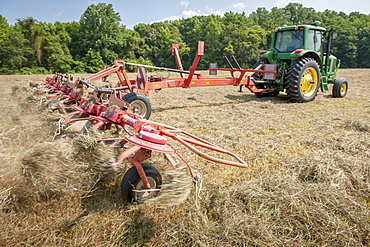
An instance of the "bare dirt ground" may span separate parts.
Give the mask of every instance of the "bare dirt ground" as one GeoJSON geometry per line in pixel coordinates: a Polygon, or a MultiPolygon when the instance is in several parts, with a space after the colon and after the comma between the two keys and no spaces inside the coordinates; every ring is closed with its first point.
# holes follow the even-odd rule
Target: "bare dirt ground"
{"type": "MultiPolygon", "coordinates": [[[[189,196],[171,204],[160,200],[142,205],[127,205],[122,203],[119,187],[123,172],[129,166],[123,165],[121,172],[103,180],[98,180],[101,171],[92,166],[117,155],[120,151],[102,146],[85,148],[81,153],[73,140],[64,138],[51,142],[58,121],[62,115],[37,106],[42,95],[33,92],[27,85],[28,80],[43,80],[47,75],[19,76],[0,76],[0,97],[3,104],[0,114],[0,246],[354,246],[370,246],[370,142],[370,69],[341,69],[338,75],[349,80],[349,90],[346,98],[332,98],[331,93],[319,93],[314,101],[303,104],[289,103],[284,94],[270,98],[257,98],[249,92],[240,93],[233,86],[181,89],[166,89],[149,94],[153,109],[151,120],[175,126],[192,133],[235,153],[250,165],[248,169],[233,167],[209,162],[174,144],[182,154],[203,177],[202,199],[196,198],[194,186],[189,196]]],[[[160,156],[155,156],[150,163],[165,174],[169,167],[160,156]]],[[[190,189],[184,186],[184,194],[190,189]]]]}

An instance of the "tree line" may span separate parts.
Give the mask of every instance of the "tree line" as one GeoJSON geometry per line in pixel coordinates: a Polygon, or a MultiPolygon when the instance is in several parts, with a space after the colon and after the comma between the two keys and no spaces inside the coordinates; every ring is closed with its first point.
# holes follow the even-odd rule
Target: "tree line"
{"type": "Polygon", "coordinates": [[[0,74],[17,74],[50,73],[58,72],[65,73],[92,73],[101,70],[104,65],[111,65],[115,59],[119,59],[131,62],[164,67],[176,67],[175,61],[171,54],[171,46],[173,42],[180,45],[181,56],[185,69],[190,67],[197,48],[197,42],[201,40],[205,42],[205,53],[199,64],[198,69],[207,69],[209,63],[218,63],[220,67],[226,67],[223,55],[235,55],[243,68],[251,68],[256,61],[259,51],[268,49],[274,29],[279,26],[320,21],[322,26],[328,29],[338,30],[338,38],[333,41],[332,48],[333,52],[342,62],[342,68],[370,68],[370,15],[353,12],[349,14],[328,10],[320,12],[297,3],[290,3],[282,8],[273,7],[270,11],[262,7],[249,14],[228,12],[223,15],[196,16],[180,20],[159,22],[151,24],[137,24],[132,30],[121,24],[120,14],[114,10],[112,4],[100,3],[90,5],[81,16],[79,22],[59,22],[51,23],[41,22],[31,17],[23,19],[18,19],[14,25],[9,25],[6,19],[0,14],[0,74]]]}

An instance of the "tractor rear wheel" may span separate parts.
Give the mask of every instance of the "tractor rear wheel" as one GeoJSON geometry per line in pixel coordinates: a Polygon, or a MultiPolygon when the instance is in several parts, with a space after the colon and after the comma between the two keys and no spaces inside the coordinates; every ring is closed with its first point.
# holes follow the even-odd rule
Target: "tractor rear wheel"
{"type": "Polygon", "coordinates": [[[147,191],[144,189],[144,185],[139,175],[135,166],[131,167],[125,174],[122,180],[121,185],[121,189],[123,200],[126,202],[143,202],[147,200],[156,196],[159,192],[159,190],[162,184],[162,178],[160,172],[154,167],[149,164],[145,163],[141,163],[141,164],[146,175],[151,189],[154,191],[147,191]]]}
{"type": "Polygon", "coordinates": [[[127,103],[131,104],[130,108],[126,110],[128,112],[136,114],[148,120],[151,114],[151,104],[149,100],[144,94],[136,92],[131,92],[126,94],[122,97],[122,100],[126,101],[127,103]]]}
{"type": "Polygon", "coordinates": [[[320,87],[321,77],[320,69],[318,64],[313,58],[309,58],[303,57],[293,62],[290,67],[287,74],[285,85],[286,90],[287,94],[292,102],[302,103],[307,102],[314,100],[317,94],[320,87]]]}
{"type": "Polygon", "coordinates": [[[346,96],[348,89],[348,81],[344,78],[337,78],[334,83],[333,90],[332,88],[332,93],[334,98],[342,98],[346,96]]]}

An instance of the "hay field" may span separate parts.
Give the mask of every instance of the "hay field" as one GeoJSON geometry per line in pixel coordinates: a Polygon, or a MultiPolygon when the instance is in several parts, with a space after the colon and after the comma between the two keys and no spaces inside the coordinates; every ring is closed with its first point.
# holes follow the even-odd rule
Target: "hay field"
{"type": "Polygon", "coordinates": [[[27,80],[43,80],[47,75],[29,76],[0,76],[0,95],[3,106],[0,112],[0,246],[358,246],[370,246],[370,69],[341,69],[338,75],[349,80],[349,92],[345,98],[332,98],[331,93],[319,93],[314,101],[303,104],[289,103],[284,94],[271,98],[257,98],[249,92],[240,93],[233,86],[183,89],[165,89],[159,92],[150,92],[149,96],[153,107],[152,120],[181,128],[235,153],[251,165],[246,169],[207,162],[173,142],[181,153],[203,177],[203,185],[200,195],[202,199],[196,197],[194,186],[188,187],[190,176],[183,174],[183,170],[171,171],[160,155],[155,155],[148,162],[158,168],[165,177],[176,177],[179,190],[173,198],[166,197],[165,192],[155,201],[141,205],[128,205],[121,202],[119,185],[127,164],[122,165],[120,172],[100,179],[104,173],[103,163],[116,156],[123,150],[102,145],[93,145],[80,149],[78,140],[59,138],[51,142],[58,121],[63,115],[37,106],[41,97],[27,86],[27,80]]]}

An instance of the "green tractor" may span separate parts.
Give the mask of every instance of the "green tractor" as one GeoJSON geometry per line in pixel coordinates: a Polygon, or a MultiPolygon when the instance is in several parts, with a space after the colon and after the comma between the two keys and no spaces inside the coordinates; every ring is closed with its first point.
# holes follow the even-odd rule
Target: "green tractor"
{"type": "Polygon", "coordinates": [[[269,51],[261,51],[259,55],[260,59],[254,67],[263,70],[276,70],[276,76],[272,77],[267,73],[254,73],[252,77],[255,85],[258,89],[268,89],[263,93],[256,93],[257,97],[277,95],[280,92],[285,90],[291,101],[300,103],[314,100],[320,87],[322,92],[329,92],[328,84],[333,84],[332,92],[333,96],[340,98],[346,95],[348,88],[348,83],[346,79],[342,78],[335,78],[340,65],[340,60],[331,54],[330,48],[332,39],[336,37],[336,32],[332,30],[328,31],[324,28],[317,26],[320,22],[309,23],[290,26],[282,26],[275,29],[269,51]]]}

